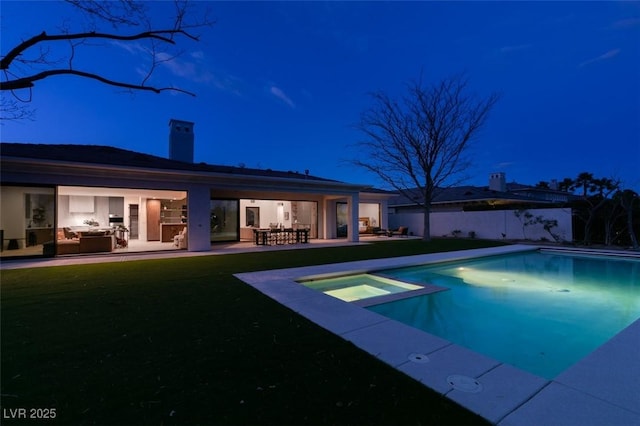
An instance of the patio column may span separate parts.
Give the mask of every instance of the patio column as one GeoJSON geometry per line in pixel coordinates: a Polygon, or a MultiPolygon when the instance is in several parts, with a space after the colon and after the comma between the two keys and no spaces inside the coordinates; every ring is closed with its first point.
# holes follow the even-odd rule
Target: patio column
{"type": "Polygon", "coordinates": [[[351,242],[359,242],[359,193],[353,193],[348,199],[348,215],[349,219],[347,240],[351,242]]]}
{"type": "Polygon", "coordinates": [[[188,227],[188,251],[211,251],[210,232],[210,192],[208,187],[202,186],[193,186],[188,189],[188,219],[187,223],[188,227]]]}
{"type": "Polygon", "coordinates": [[[385,199],[380,202],[380,223],[381,224],[377,225],[383,229],[387,229],[389,228],[388,217],[388,201],[389,200],[385,199]]]}

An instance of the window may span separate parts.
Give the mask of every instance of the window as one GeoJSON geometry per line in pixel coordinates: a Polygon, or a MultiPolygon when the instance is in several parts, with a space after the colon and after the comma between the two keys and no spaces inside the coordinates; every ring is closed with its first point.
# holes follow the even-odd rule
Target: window
{"type": "Polygon", "coordinates": [[[249,227],[260,227],[260,208],[258,207],[246,207],[246,226],[249,227]]]}
{"type": "Polygon", "coordinates": [[[343,202],[338,202],[336,205],[336,220],[337,234],[336,234],[338,238],[346,238],[348,234],[348,204],[343,202]]]}

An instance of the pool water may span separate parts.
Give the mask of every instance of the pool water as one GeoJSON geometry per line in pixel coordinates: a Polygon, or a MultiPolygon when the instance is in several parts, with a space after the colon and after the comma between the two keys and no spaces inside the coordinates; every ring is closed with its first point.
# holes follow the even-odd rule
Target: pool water
{"type": "Polygon", "coordinates": [[[428,332],[475,351],[543,377],[551,379],[602,344],[640,317],[640,260],[558,254],[534,252],[483,258],[469,261],[382,271],[385,275],[400,280],[443,286],[450,290],[405,299],[368,307],[373,311],[428,332]]]}

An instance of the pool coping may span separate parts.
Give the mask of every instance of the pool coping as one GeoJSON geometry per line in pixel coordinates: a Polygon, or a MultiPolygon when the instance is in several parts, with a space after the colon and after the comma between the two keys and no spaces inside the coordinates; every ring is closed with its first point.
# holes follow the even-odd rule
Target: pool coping
{"type": "Polygon", "coordinates": [[[306,287],[294,281],[307,278],[327,278],[352,273],[364,273],[375,270],[401,267],[544,249],[544,246],[514,245],[508,246],[391,258],[236,274],[236,277],[304,317],[350,342],[386,363],[497,425],[512,426],[536,424],[565,425],[640,424],[640,318],[604,344],[553,379],[548,380],[516,368],[360,307],[356,304],[343,301],[306,287]],[[470,381],[479,386],[467,386],[470,381]]]}

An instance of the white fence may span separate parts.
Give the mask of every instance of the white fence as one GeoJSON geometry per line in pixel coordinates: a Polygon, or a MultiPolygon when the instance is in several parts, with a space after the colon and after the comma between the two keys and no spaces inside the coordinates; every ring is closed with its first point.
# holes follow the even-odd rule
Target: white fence
{"type": "MultiPolygon", "coordinates": [[[[524,225],[525,217],[518,218],[513,210],[502,210],[498,211],[446,212],[431,212],[430,232],[432,237],[453,236],[453,231],[460,231],[459,237],[470,237],[472,232],[478,238],[498,240],[503,239],[545,240],[554,241],[553,237],[544,229],[543,224],[539,223],[524,225]]],[[[544,220],[556,220],[558,225],[550,230],[558,237],[560,241],[573,241],[571,209],[551,208],[549,209],[531,209],[525,210],[535,218],[539,217],[544,220]]],[[[400,226],[408,226],[410,234],[423,236],[423,214],[418,212],[389,214],[389,227],[394,230],[400,226]]]]}

